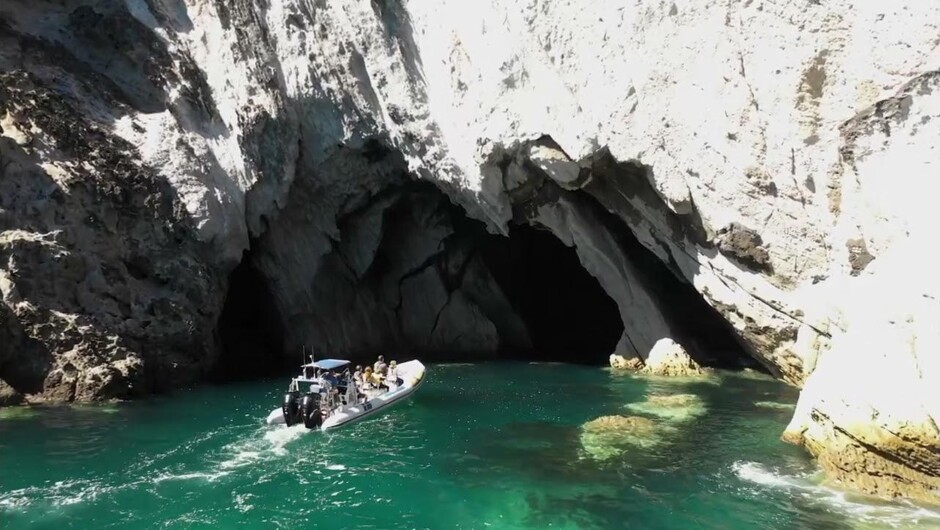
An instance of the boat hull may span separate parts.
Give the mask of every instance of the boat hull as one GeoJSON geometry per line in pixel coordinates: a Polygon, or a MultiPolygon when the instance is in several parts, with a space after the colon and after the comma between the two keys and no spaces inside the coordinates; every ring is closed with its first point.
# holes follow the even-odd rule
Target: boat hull
{"type": "MultiPolygon", "coordinates": [[[[403,363],[398,366],[398,373],[403,383],[395,389],[372,396],[363,403],[342,406],[336,409],[324,419],[320,429],[324,431],[334,429],[375,415],[390,408],[393,404],[403,401],[412,395],[424,381],[426,370],[421,361],[414,360],[403,363]]],[[[271,411],[265,422],[270,425],[277,425],[286,423],[281,407],[271,411]]]]}

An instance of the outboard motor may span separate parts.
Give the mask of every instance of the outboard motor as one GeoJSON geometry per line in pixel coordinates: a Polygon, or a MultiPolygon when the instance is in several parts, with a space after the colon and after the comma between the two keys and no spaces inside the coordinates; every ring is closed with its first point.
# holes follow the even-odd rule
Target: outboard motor
{"type": "Polygon", "coordinates": [[[291,391],[284,395],[282,406],[282,410],[286,425],[289,427],[300,422],[300,416],[299,392],[291,391]]]}
{"type": "Polygon", "coordinates": [[[322,424],[323,419],[320,407],[318,394],[309,393],[304,396],[302,404],[302,411],[303,421],[306,428],[311,429],[319,428],[322,424]]]}

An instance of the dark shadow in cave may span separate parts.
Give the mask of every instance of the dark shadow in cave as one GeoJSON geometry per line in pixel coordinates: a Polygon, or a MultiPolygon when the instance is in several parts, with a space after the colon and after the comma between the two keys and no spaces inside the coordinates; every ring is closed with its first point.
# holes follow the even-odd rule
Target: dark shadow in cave
{"type": "MultiPolygon", "coordinates": [[[[641,280],[657,302],[662,312],[673,325],[673,339],[682,344],[696,361],[703,366],[731,369],[749,368],[765,372],[766,368],[747,353],[732,327],[703,297],[691,284],[678,278],[669,267],[640,242],[626,223],[616,215],[608,211],[591,195],[584,193],[581,197],[592,204],[608,231],[615,236],[619,244],[637,268],[641,280]]],[[[679,266],[673,263],[673,269],[678,270],[679,266]]]]}
{"type": "Polygon", "coordinates": [[[230,275],[227,295],[216,329],[216,339],[220,349],[220,355],[209,375],[209,379],[216,381],[247,380],[281,373],[286,369],[283,353],[283,334],[277,310],[265,280],[251,264],[248,251],[245,253],[241,262],[230,275]]]}
{"type": "Polygon", "coordinates": [[[478,247],[492,274],[527,327],[532,343],[531,351],[504,348],[503,356],[520,359],[598,364],[605,363],[622,335],[623,326],[616,303],[609,297],[594,277],[583,268],[574,248],[565,246],[559,239],[546,230],[515,224],[511,226],[509,237],[489,236],[478,247]]]}

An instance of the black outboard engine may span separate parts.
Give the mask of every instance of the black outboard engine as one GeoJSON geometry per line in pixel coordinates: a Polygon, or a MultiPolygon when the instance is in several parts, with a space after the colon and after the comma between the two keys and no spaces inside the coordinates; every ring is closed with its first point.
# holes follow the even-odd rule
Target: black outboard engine
{"type": "Polygon", "coordinates": [[[291,391],[284,395],[282,406],[282,410],[286,425],[289,427],[300,422],[300,413],[299,392],[295,391],[291,391]]]}
{"type": "Polygon", "coordinates": [[[319,428],[322,424],[323,419],[319,401],[319,394],[309,393],[304,396],[301,409],[302,409],[303,422],[306,428],[311,429],[319,428]]]}

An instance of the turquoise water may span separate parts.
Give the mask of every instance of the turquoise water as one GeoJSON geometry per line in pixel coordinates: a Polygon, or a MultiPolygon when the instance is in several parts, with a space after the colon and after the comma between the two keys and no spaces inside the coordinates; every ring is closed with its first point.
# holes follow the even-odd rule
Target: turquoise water
{"type": "Polygon", "coordinates": [[[284,381],[213,386],[119,406],[0,411],[0,528],[431,528],[639,528],[940,528],[940,514],[903,504],[874,502],[819,485],[812,463],[801,450],[778,441],[797,397],[796,390],[766,379],[730,374],[695,383],[666,382],[618,375],[600,368],[524,363],[431,366],[428,381],[411,400],[378,417],[328,434],[262,426],[262,418],[279,402],[284,381]],[[650,419],[639,431],[585,432],[581,425],[603,415],[635,415],[650,419]]]}

